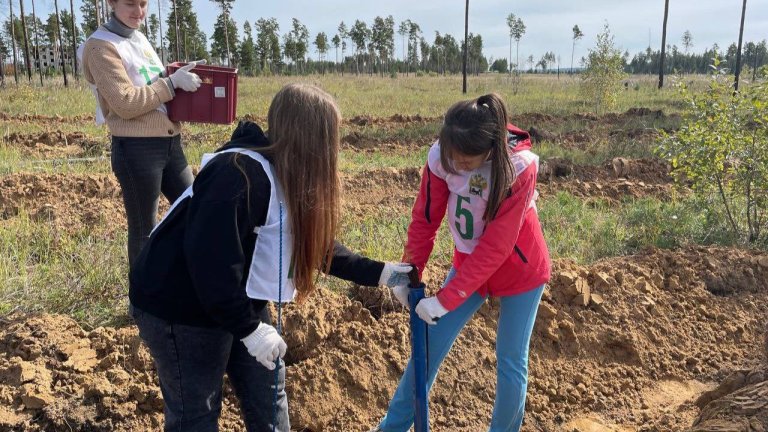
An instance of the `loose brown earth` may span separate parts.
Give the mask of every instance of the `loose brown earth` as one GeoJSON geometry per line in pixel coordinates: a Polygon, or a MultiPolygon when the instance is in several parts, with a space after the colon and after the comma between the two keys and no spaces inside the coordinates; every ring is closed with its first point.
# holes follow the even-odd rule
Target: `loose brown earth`
{"type": "MultiPolygon", "coordinates": [[[[69,231],[92,225],[101,220],[124,221],[124,212],[119,184],[111,174],[53,174],[17,173],[0,177],[0,220],[11,218],[23,211],[36,220],[48,220],[69,231]]],[[[625,172],[617,174],[615,161],[594,167],[575,166],[563,161],[550,161],[543,164],[538,188],[544,197],[559,191],[566,191],[580,197],[597,197],[615,201],[623,197],[667,196],[674,186],[664,163],[654,160],[630,160],[622,159],[625,172]]],[[[390,214],[408,214],[419,187],[421,167],[399,169],[391,168],[374,169],[342,176],[345,194],[345,212],[360,217],[377,215],[383,212],[390,214]]],[[[107,224],[109,229],[115,230],[124,228],[123,222],[107,224]]],[[[161,211],[167,208],[167,202],[161,198],[161,211]]]]}
{"type": "Polygon", "coordinates": [[[35,134],[30,134],[12,133],[4,137],[6,145],[22,148],[24,155],[39,159],[78,158],[101,155],[107,151],[107,146],[99,140],[79,132],[66,134],[58,129],[54,131],[35,134]]]}
{"type": "MultiPolygon", "coordinates": [[[[768,298],[768,255],[724,248],[689,248],[677,251],[652,250],[636,256],[608,259],[587,267],[557,261],[553,279],[540,307],[532,343],[526,431],[629,431],[692,430],[704,432],[765,430],[768,401],[768,373],[758,363],[765,354],[764,329],[768,298]]],[[[0,335],[0,428],[17,431],[70,431],[157,430],[162,419],[162,403],[149,355],[139,342],[135,327],[83,330],[67,316],[17,315],[6,318],[0,335]]],[[[354,300],[322,290],[304,305],[288,307],[285,314],[285,336],[289,346],[288,387],[293,428],[314,431],[361,431],[374,424],[383,413],[407,358],[409,342],[406,316],[385,293],[357,289],[354,300]]],[[[477,431],[485,428],[492,408],[495,378],[494,338],[499,304],[491,300],[467,326],[445,363],[431,397],[432,423],[435,431],[477,431]]],[[[233,395],[227,391],[221,430],[243,431],[233,395]]],[[[444,275],[445,269],[431,267],[428,277],[431,286],[444,275]]]]}
{"type": "MultiPolygon", "coordinates": [[[[768,349],[765,319],[768,314],[768,254],[725,248],[691,247],[674,251],[652,249],[635,256],[612,258],[585,267],[559,260],[540,307],[532,341],[529,390],[524,431],[733,431],[756,432],[768,429],[768,349]]],[[[162,402],[152,364],[133,327],[84,330],[67,316],[17,314],[3,318],[0,328],[0,431],[158,431],[162,421],[162,402]]],[[[381,417],[409,355],[407,316],[385,290],[351,286],[347,297],[323,289],[304,305],[287,307],[284,323],[288,346],[288,380],[292,425],[298,431],[365,431],[381,417]]],[[[113,231],[125,229],[120,187],[111,175],[17,173],[0,177],[0,224],[26,214],[70,231],[98,225],[113,231]]],[[[492,408],[495,383],[495,335],[499,304],[492,299],[467,326],[445,363],[431,396],[432,424],[434,431],[477,431],[486,429],[492,408]]],[[[619,200],[623,197],[667,196],[674,187],[666,164],[657,160],[616,158],[598,166],[582,166],[558,159],[543,160],[539,182],[543,200],[561,189],[581,197],[619,200]]],[[[375,169],[343,175],[346,214],[356,217],[409,212],[420,181],[421,167],[397,169],[375,169]]],[[[655,139],[657,133],[636,125],[665,115],[659,111],[636,109],[622,114],[557,116],[522,114],[514,121],[523,128],[538,126],[533,137],[579,147],[592,138],[583,132],[550,133],[571,121],[624,139],[655,139]]],[[[391,131],[406,126],[436,123],[441,119],[415,116],[363,117],[346,120],[348,148],[402,151],[407,146],[428,146],[433,136],[406,143],[370,137],[365,131],[372,126],[391,131]]],[[[31,149],[28,154],[40,158],[75,157],[91,154],[90,137],[57,133],[5,136],[6,144],[31,149]]],[[[235,398],[226,385],[222,430],[243,431],[235,398]]],[[[2,115],[0,120],[36,122],[89,121],[93,119],[2,115]]],[[[424,275],[433,290],[448,268],[432,265],[424,275]]]]}

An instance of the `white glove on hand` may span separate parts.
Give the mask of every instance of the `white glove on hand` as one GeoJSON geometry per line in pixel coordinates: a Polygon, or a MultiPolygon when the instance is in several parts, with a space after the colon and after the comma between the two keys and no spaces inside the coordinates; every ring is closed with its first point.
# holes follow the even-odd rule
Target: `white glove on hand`
{"type": "Polygon", "coordinates": [[[273,326],[264,323],[260,323],[256,330],[241,340],[247,348],[248,353],[254,357],[269,370],[274,370],[277,366],[276,361],[285,355],[287,348],[286,344],[273,326]]]}
{"type": "Polygon", "coordinates": [[[391,288],[399,286],[407,286],[409,283],[408,273],[412,270],[412,266],[407,263],[385,263],[379,279],[379,285],[385,285],[391,288]]]}
{"type": "Polygon", "coordinates": [[[431,325],[435,325],[440,317],[441,317],[450,311],[444,308],[437,298],[438,297],[427,297],[419,301],[415,309],[416,313],[422,320],[431,325]]]}
{"type": "Polygon", "coordinates": [[[397,299],[405,308],[409,308],[408,295],[409,291],[408,286],[409,282],[408,273],[412,270],[412,266],[407,263],[385,263],[384,267],[380,276],[379,285],[385,285],[391,288],[394,295],[397,299]]]}
{"type": "Polygon", "coordinates": [[[202,81],[197,74],[190,72],[195,66],[206,64],[207,60],[200,60],[196,61],[190,62],[188,64],[180,68],[170,75],[169,78],[175,89],[181,89],[185,91],[192,92],[196,91],[200,86],[202,81]]]}

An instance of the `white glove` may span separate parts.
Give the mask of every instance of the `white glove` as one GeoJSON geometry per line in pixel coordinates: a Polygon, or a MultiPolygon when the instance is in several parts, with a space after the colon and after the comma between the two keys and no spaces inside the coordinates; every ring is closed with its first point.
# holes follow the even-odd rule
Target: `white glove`
{"type": "Polygon", "coordinates": [[[170,75],[169,78],[175,89],[181,89],[185,91],[192,92],[196,91],[200,86],[202,81],[197,74],[191,72],[189,71],[198,65],[202,65],[207,63],[205,59],[191,62],[180,68],[170,75]]]}
{"type": "Polygon", "coordinates": [[[396,298],[406,309],[410,309],[409,298],[409,293],[410,289],[404,285],[399,285],[401,286],[396,286],[392,288],[392,293],[396,298]]]}
{"type": "Polygon", "coordinates": [[[274,370],[277,366],[276,361],[285,355],[287,348],[286,344],[273,326],[264,323],[260,323],[256,330],[241,340],[247,348],[248,353],[254,357],[269,370],[274,370]]]}
{"type": "Polygon", "coordinates": [[[435,325],[440,317],[441,317],[450,311],[443,307],[437,298],[438,297],[427,297],[421,300],[417,305],[415,310],[418,316],[424,321],[431,325],[435,325]]]}
{"type": "Polygon", "coordinates": [[[405,263],[385,263],[379,279],[379,285],[385,285],[392,288],[399,286],[407,286],[409,283],[408,273],[412,270],[411,264],[405,263]]]}
{"type": "Polygon", "coordinates": [[[412,266],[407,263],[385,263],[384,267],[380,276],[379,285],[385,285],[391,288],[394,295],[397,299],[405,308],[409,308],[408,294],[409,292],[408,286],[409,282],[408,273],[412,270],[412,266]]]}

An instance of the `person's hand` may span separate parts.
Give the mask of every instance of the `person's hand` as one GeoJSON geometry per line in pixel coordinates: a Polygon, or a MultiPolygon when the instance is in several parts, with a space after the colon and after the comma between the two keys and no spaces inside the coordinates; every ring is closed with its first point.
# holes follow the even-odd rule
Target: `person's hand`
{"type": "Polygon", "coordinates": [[[181,89],[185,91],[192,92],[196,91],[200,86],[202,81],[197,74],[190,72],[195,66],[205,64],[208,62],[204,59],[191,62],[177,70],[169,76],[170,81],[175,89],[181,89]]]}
{"type": "Polygon", "coordinates": [[[384,267],[380,276],[379,285],[385,285],[391,288],[394,295],[397,299],[405,308],[409,308],[408,294],[409,290],[407,286],[409,282],[408,273],[412,270],[412,266],[407,263],[385,263],[384,267]]]}
{"type": "Polygon", "coordinates": [[[260,323],[256,330],[241,340],[247,348],[247,352],[268,369],[273,370],[276,368],[278,359],[284,356],[287,350],[287,345],[277,332],[275,328],[270,325],[264,323],[260,323]]]}
{"type": "Polygon", "coordinates": [[[409,282],[408,274],[412,269],[412,265],[407,263],[385,263],[379,279],[379,285],[385,285],[391,288],[399,286],[407,286],[409,282]]]}
{"type": "Polygon", "coordinates": [[[415,311],[421,319],[431,325],[435,325],[438,319],[450,311],[444,308],[437,298],[438,297],[427,297],[421,300],[417,305],[415,311]]]}
{"type": "Polygon", "coordinates": [[[406,309],[410,309],[409,298],[409,293],[410,289],[404,285],[400,285],[392,288],[392,292],[395,297],[406,309]]]}

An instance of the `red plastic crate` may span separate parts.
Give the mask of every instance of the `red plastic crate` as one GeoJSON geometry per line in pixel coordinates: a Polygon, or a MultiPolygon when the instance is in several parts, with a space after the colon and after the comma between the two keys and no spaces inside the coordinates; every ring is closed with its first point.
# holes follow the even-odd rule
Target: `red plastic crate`
{"type": "MultiPolygon", "coordinates": [[[[237,98],[237,69],[205,65],[197,65],[191,71],[199,76],[203,82],[196,92],[188,92],[176,88],[174,99],[166,103],[170,120],[198,123],[205,123],[228,124],[233,122],[236,116],[237,98]]],[[[175,62],[166,66],[166,76],[169,76],[178,69],[188,63],[175,62]]]]}

